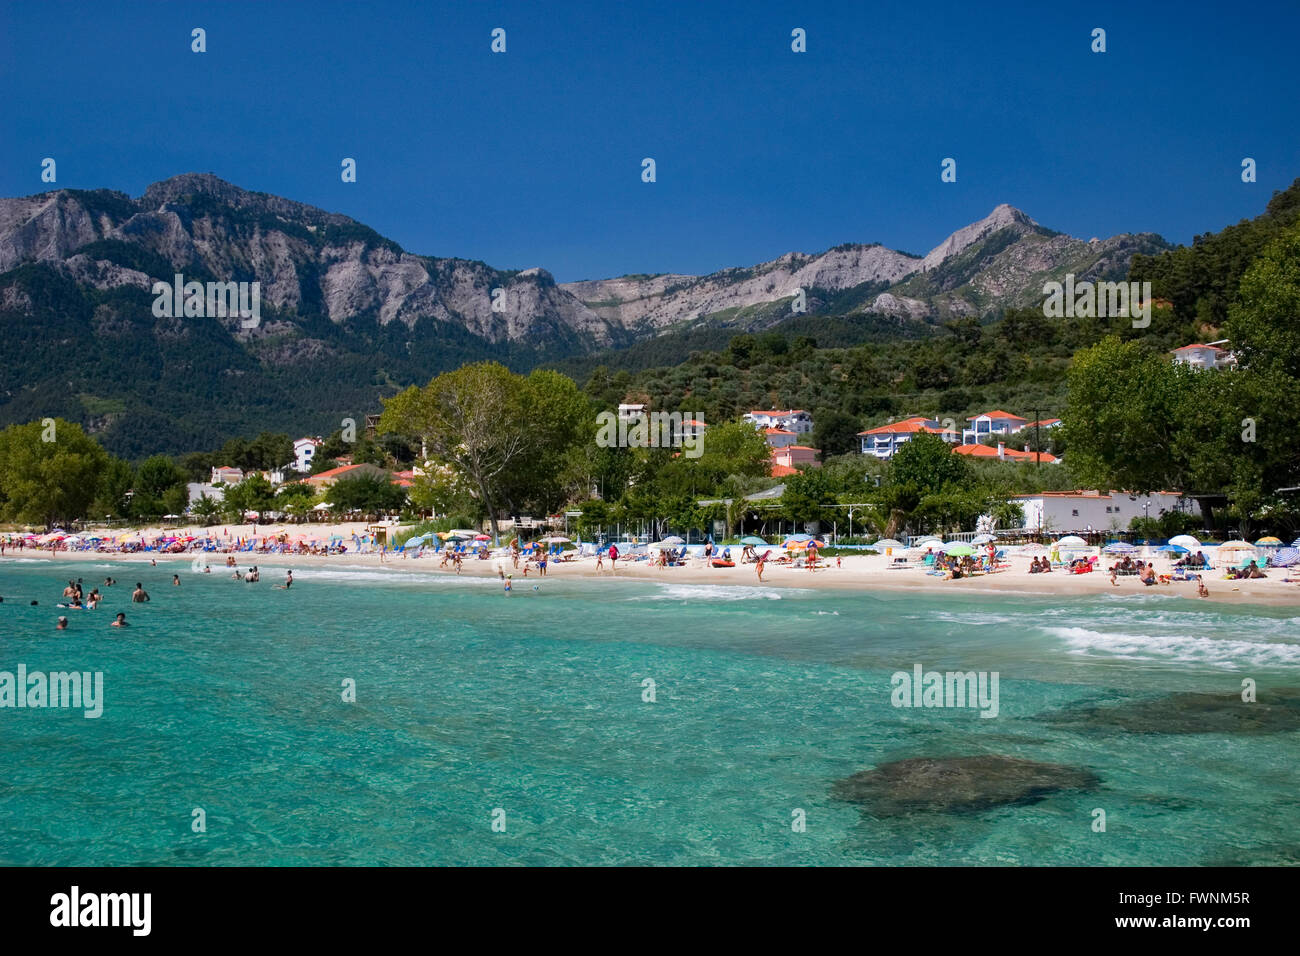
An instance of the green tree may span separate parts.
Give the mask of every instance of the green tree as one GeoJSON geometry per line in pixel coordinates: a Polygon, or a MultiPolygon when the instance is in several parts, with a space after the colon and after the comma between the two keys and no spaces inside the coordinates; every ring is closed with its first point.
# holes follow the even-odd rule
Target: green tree
{"type": "Polygon", "coordinates": [[[99,479],[108,466],[109,456],[96,442],[85,434],[80,425],[59,418],[19,425],[12,425],[0,432],[0,516],[8,520],[41,524],[51,529],[55,524],[85,517],[99,487],[99,479]]]}
{"type": "Polygon", "coordinates": [[[330,502],[339,510],[372,513],[399,511],[404,507],[406,500],[406,491],[386,477],[372,474],[360,474],[353,477],[341,478],[329,488],[330,502]]]}
{"type": "Polygon", "coordinates": [[[483,362],[438,375],[423,389],[413,387],[385,401],[379,427],[380,432],[394,432],[425,439],[431,457],[452,466],[470,482],[489,515],[494,537],[499,537],[498,504],[510,482],[517,477],[512,470],[524,465],[539,438],[527,417],[530,404],[524,397],[528,382],[496,362],[483,362]]]}
{"type": "Polygon", "coordinates": [[[818,410],[814,416],[813,445],[819,449],[819,459],[824,463],[828,458],[851,453],[859,450],[858,432],[862,429],[856,417],[834,409],[823,408],[818,410]]]}

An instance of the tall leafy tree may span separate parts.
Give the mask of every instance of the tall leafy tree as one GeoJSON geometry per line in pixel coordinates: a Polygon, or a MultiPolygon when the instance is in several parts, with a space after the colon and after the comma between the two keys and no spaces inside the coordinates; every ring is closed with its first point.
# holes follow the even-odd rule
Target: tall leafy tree
{"type": "Polygon", "coordinates": [[[85,517],[97,491],[99,480],[109,462],[108,454],[76,424],[61,419],[10,426],[0,432],[0,515],[7,520],[41,524],[50,529],[57,523],[85,517]]]}

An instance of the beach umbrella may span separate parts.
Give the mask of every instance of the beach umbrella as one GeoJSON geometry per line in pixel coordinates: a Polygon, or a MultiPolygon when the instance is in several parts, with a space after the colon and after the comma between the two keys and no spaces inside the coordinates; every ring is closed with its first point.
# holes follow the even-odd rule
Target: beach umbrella
{"type": "Polygon", "coordinates": [[[991,534],[983,534],[975,536],[971,541],[972,544],[983,544],[992,542],[996,540],[995,536],[991,534]]]}
{"type": "Polygon", "coordinates": [[[1107,545],[1103,548],[1103,552],[1109,554],[1130,554],[1138,550],[1134,545],[1124,542],[1114,542],[1107,545]]]}
{"type": "Polygon", "coordinates": [[[539,539],[545,543],[570,543],[571,539],[562,535],[550,535],[539,539]]]}
{"type": "Polygon", "coordinates": [[[1178,554],[1185,554],[1189,553],[1189,549],[1185,547],[1170,543],[1158,549],[1161,553],[1178,554]]]}
{"type": "Polygon", "coordinates": [[[1300,549],[1293,547],[1282,547],[1273,552],[1269,557],[1268,562],[1271,566],[1280,567],[1287,567],[1300,561],[1300,549]]]}
{"type": "Polygon", "coordinates": [[[1218,554],[1220,558],[1227,557],[1231,555],[1243,554],[1254,556],[1258,554],[1257,550],[1251,543],[1241,540],[1233,540],[1224,543],[1218,546],[1218,554]]]}
{"type": "Polygon", "coordinates": [[[766,546],[767,542],[761,537],[751,535],[740,538],[740,543],[743,545],[766,546]]]}
{"type": "Polygon", "coordinates": [[[477,541],[485,541],[490,540],[490,536],[485,534],[478,534],[473,536],[473,539],[477,541]]]}
{"type": "Polygon", "coordinates": [[[931,537],[912,545],[912,549],[924,549],[929,548],[940,549],[946,547],[940,539],[931,537]]]}
{"type": "Polygon", "coordinates": [[[662,543],[672,546],[680,545],[684,543],[683,539],[678,536],[670,536],[662,539],[662,543]]]}
{"type": "Polygon", "coordinates": [[[1218,546],[1219,553],[1238,551],[1251,552],[1256,550],[1255,546],[1247,541],[1234,539],[1223,543],[1218,546]]]}
{"type": "Polygon", "coordinates": [[[1079,536],[1075,535],[1067,535],[1055,543],[1062,548],[1083,548],[1088,547],[1086,540],[1079,536]]]}
{"type": "Polygon", "coordinates": [[[901,548],[902,544],[898,540],[889,538],[881,539],[870,546],[878,549],[887,548],[901,548]]]}
{"type": "Polygon", "coordinates": [[[665,550],[669,550],[675,546],[665,540],[651,543],[647,547],[651,550],[660,551],[665,550]]]}
{"type": "Polygon", "coordinates": [[[468,539],[474,537],[480,533],[478,530],[454,529],[449,533],[454,536],[459,536],[468,539]]]}
{"type": "Polygon", "coordinates": [[[1175,536],[1169,539],[1169,544],[1182,547],[1188,550],[1192,550],[1201,548],[1201,542],[1196,538],[1190,535],[1185,534],[1175,536]]]}
{"type": "Polygon", "coordinates": [[[946,547],[947,554],[959,557],[968,556],[973,554],[974,548],[968,544],[957,543],[946,547]]]}
{"type": "Polygon", "coordinates": [[[1255,544],[1258,547],[1280,547],[1285,543],[1280,539],[1273,536],[1266,536],[1256,541],[1255,544]]]}

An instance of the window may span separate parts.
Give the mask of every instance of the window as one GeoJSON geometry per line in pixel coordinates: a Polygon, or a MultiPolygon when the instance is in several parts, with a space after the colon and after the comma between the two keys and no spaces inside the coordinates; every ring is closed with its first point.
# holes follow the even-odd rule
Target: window
{"type": "Polygon", "coordinates": [[[1074,517],[1078,517],[1079,513],[1077,509],[1072,509],[1072,516],[1074,517]]]}

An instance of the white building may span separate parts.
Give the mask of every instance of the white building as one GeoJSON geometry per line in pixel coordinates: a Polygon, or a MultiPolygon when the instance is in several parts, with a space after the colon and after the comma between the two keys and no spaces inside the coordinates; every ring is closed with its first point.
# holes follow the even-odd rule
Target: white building
{"type": "Polygon", "coordinates": [[[237,484],[244,479],[244,474],[242,470],[236,467],[230,466],[212,467],[210,482],[213,484],[222,483],[230,485],[237,484]]]}
{"type": "Polygon", "coordinates": [[[1185,364],[1196,368],[1209,369],[1219,369],[1233,367],[1237,364],[1236,356],[1216,343],[1204,344],[1195,343],[1173,350],[1174,362],[1178,364],[1185,364]]]}
{"type": "Polygon", "coordinates": [[[1010,500],[1020,504],[1024,513],[1023,529],[1058,534],[1087,531],[1127,530],[1133,518],[1142,517],[1157,518],[1166,512],[1177,511],[1199,515],[1199,507],[1195,501],[1175,492],[1156,492],[1149,495],[1132,495],[1122,492],[1103,493],[1096,491],[1079,490],[1068,492],[1045,492],[1031,495],[1013,496],[1010,500]]]}
{"type": "Polygon", "coordinates": [[[751,410],[742,417],[761,428],[777,428],[801,435],[809,433],[813,430],[813,421],[810,413],[804,410],[794,409],[787,410],[751,410]]]}
{"type": "Polygon", "coordinates": [[[779,449],[794,445],[799,438],[795,432],[784,429],[772,427],[767,427],[763,429],[765,438],[770,448],[779,449]]]}
{"type": "Polygon", "coordinates": [[[1029,425],[1028,419],[1000,410],[997,410],[968,418],[969,426],[962,431],[962,445],[976,444],[992,435],[1010,435],[1029,425]]]}
{"type": "Polygon", "coordinates": [[[320,438],[304,437],[295,441],[293,445],[295,460],[292,464],[293,469],[300,473],[310,473],[313,459],[322,442],[320,438]]]}
{"type": "Polygon", "coordinates": [[[941,429],[939,421],[921,416],[914,416],[909,418],[858,433],[861,453],[874,456],[883,460],[891,459],[899,448],[919,432],[936,434],[951,443],[957,443],[957,435],[955,431],[945,431],[941,429]]]}
{"type": "Polygon", "coordinates": [[[644,417],[647,413],[647,406],[644,404],[629,404],[625,403],[618,406],[618,416],[619,420],[629,422],[644,417]]]}

